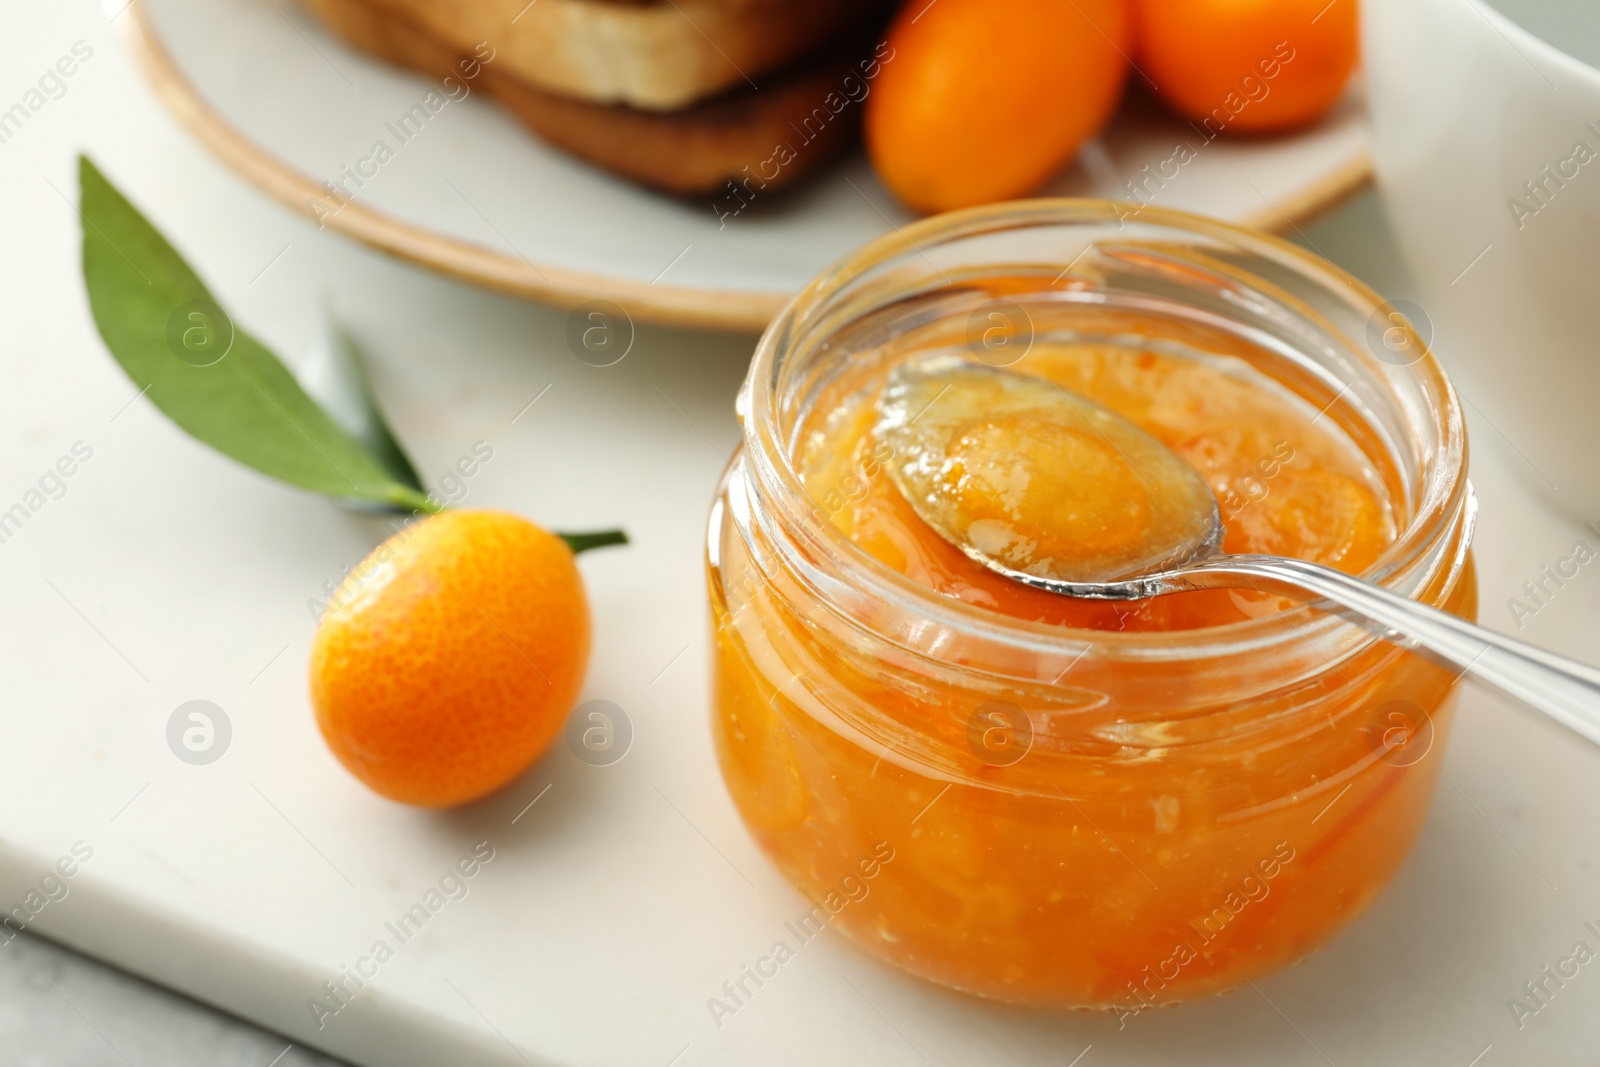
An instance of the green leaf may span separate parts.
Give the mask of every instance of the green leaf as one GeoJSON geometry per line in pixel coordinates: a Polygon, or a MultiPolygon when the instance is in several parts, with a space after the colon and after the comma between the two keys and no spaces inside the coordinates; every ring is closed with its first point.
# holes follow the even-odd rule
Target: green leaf
{"type": "Polygon", "coordinates": [[[232,321],[180,255],[107,180],[87,157],[79,156],[84,278],[93,317],[108,348],[130,377],[167,416],[195,438],[272,477],[319,493],[432,512],[439,509],[418,488],[402,481],[313,402],[278,358],[232,321]]]}
{"type": "Polygon", "coordinates": [[[307,392],[342,430],[349,434],[380,462],[394,479],[420,492],[425,490],[415,469],[390,429],[377,403],[362,359],[351,338],[329,311],[325,311],[323,335],[297,376],[307,392]]]}

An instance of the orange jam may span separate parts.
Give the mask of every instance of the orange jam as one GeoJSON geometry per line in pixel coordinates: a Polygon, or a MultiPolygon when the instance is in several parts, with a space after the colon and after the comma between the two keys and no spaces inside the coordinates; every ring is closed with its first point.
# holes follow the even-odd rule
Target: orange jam
{"type": "MultiPolygon", "coordinates": [[[[874,433],[884,381],[899,362],[962,349],[964,307],[947,323],[801,346],[803,306],[767,335],[741,402],[747,436],[713,507],[709,546],[715,646],[713,730],[720,765],[735,805],[761,848],[814,906],[810,916],[888,962],[943,985],[1027,1005],[1109,1008],[1127,1014],[1229,988],[1307,955],[1374,900],[1402,862],[1428,811],[1450,722],[1451,674],[1338,618],[1255,591],[1204,591],[1130,603],[1073,600],[1026,587],[983,569],[917,517],[888,474],[900,456],[874,433]],[[782,358],[808,359],[786,378],[782,358]]],[[[1031,316],[1028,351],[1010,370],[1048,379],[1129,419],[1197,467],[1219,499],[1227,552],[1289,555],[1409,584],[1410,596],[1469,618],[1475,614],[1462,434],[1453,395],[1431,356],[1398,371],[1347,359],[1348,388],[1308,373],[1245,330],[1050,296],[1033,303],[1014,285],[1000,290],[1031,316]]],[[[982,472],[999,495],[963,483],[967,506],[1072,531],[1089,546],[1152,502],[1127,489],[1116,459],[1037,421],[980,406],[950,432],[952,469],[982,472]],[[1053,477],[1006,481],[1047,453],[1083,465],[1070,507],[1050,496],[1053,477]]],[[[1258,255],[1287,256],[1271,238],[1240,235],[1258,255]]]]}

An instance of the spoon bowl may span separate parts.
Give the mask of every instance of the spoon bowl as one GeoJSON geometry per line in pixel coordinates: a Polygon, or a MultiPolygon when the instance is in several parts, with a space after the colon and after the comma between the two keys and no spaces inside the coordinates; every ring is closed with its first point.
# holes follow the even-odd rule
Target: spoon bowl
{"type": "Polygon", "coordinates": [[[1078,589],[1068,595],[1129,600],[1149,593],[1114,590],[1137,576],[1166,572],[1218,552],[1225,532],[1216,496],[1199,472],[1155,437],[1121,415],[1046,378],[1009,371],[947,354],[902,363],[891,371],[880,396],[875,438],[891,448],[890,477],[921,519],[975,561],[1016,581],[1055,591],[1062,583],[1078,589]]]}

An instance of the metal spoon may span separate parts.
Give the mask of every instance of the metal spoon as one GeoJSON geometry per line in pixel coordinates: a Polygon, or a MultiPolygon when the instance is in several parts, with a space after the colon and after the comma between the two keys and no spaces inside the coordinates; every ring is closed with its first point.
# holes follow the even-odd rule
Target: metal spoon
{"type": "MultiPolygon", "coordinates": [[[[1600,670],[1498,634],[1333,568],[1293,558],[1221,553],[1224,526],[1215,494],[1194,467],[1127,419],[1048,380],[945,356],[901,364],[891,373],[882,394],[875,434],[894,454],[888,466],[892,480],[922,520],[979,564],[1016,582],[1063,596],[1108,600],[1135,600],[1201,589],[1248,589],[1302,600],[1343,615],[1382,638],[1426,654],[1455,671],[1472,674],[1600,745],[1600,670]],[[1063,469],[1046,470],[1023,455],[1002,455],[991,467],[980,467],[983,440],[968,442],[976,451],[962,453],[963,428],[1021,418],[1048,419],[1075,435],[1094,434],[1106,455],[1093,454],[1102,467],[1111,453],[1123,458],[1145,484],[1129,486],[1128,494],[1148,499],[1146,534],[1137,545],[1109,543],[1104,521],[1089,528],[1114,551],[1051,552],[1038,530],[990,517],[974,521],[960,505],[971,493],[1021,522],[1029,477],[1062,477],[1063,469]],[[1169,518],[1173,501],[1183,505],[1179,521],[1169,518]]],[[[1083,520],[1081,511],[1066,507],[1067,521],[1083,520]]]]}

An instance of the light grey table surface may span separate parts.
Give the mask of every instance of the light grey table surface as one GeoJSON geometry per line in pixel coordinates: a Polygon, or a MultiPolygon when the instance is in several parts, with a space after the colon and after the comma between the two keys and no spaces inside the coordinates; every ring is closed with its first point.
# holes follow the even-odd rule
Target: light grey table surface
{"type": "Polygon", "coordinates": [[[23,933],[0,950],[0,1063],[8,1067],[143,1067],[147,1065],[227,1067],[304,1067],[336,1064],[334,1060],[289,1044],[287,1040],[31,935],[23,933]]]}

